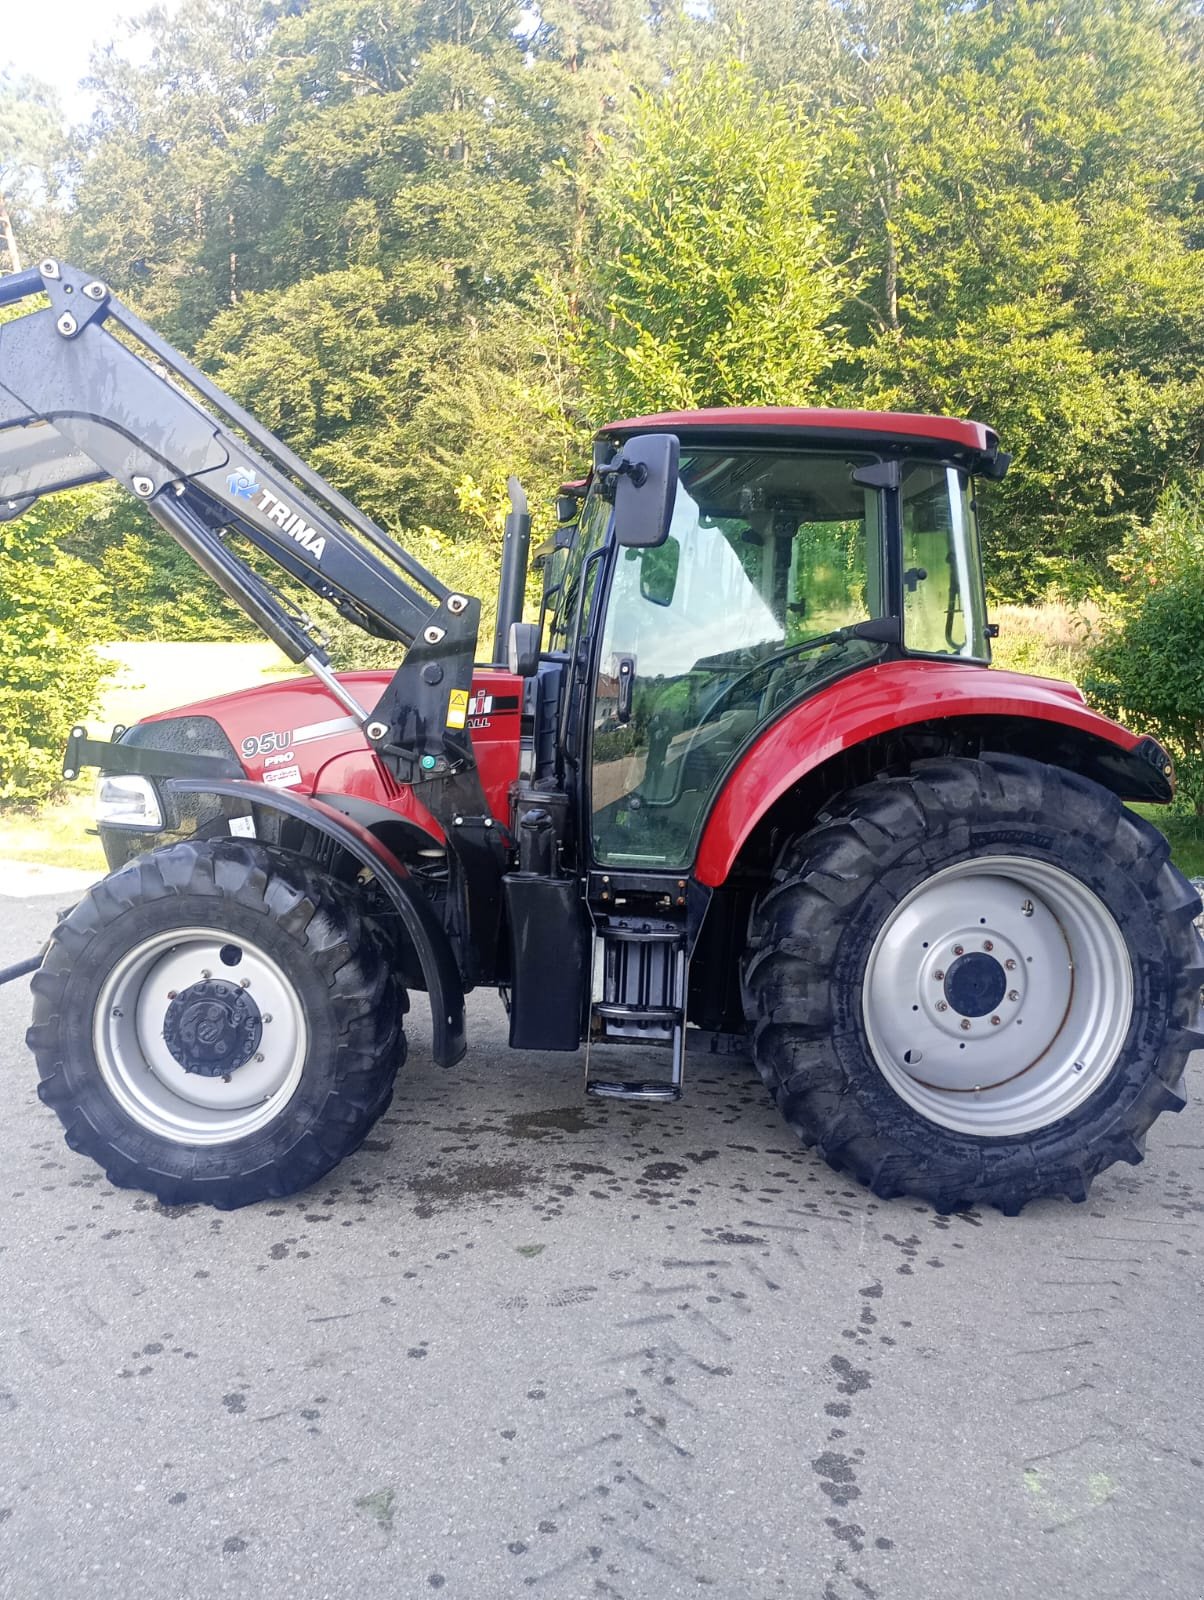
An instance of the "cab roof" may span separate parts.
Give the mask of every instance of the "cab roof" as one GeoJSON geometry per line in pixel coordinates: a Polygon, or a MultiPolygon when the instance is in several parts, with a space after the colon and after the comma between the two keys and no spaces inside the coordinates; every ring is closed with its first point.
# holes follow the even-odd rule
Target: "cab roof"
{"type": "Polygon", "coordinates": [[[1000,452],[997,433],[979,422],[926,414],[798,407],[756,407],[748,408],[715,408],[654,414],[609,423],[598,431],[598,442],[616,444],[636,434],[648,432],[672,432],[694,443],[745,440],[753,433],[799,443],[856,442],[870,448],[876,445],[906,445],[935,448],[939,453],[966,459],[967,465],[990,476],[1002,476],[1010,458],[1000,452]]]}

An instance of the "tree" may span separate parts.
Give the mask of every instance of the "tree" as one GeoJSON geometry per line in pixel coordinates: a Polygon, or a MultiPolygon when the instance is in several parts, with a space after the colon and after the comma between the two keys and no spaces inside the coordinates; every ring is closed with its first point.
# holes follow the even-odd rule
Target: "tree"
{"type": "Polygon", "coordinates": [[[131,60],[112,47],[98,53],[92,65],[97,107],[88,130],[76,141],[73,178],[74,200],[67,228],[69,254],[112,284],[168,337],[189,347],[219,308],[238,299],[247,231],[256,231],[263,198],[244,168],[247,137],[269,114],[270,74],[263,55],[281,6],[273,0],[186,0],[177,8],[155,7],[137,22],[138,37],[150,45],[148,60],[131,60]]]}
{"type": "Polygon", "coordinates": [[[0,262],[3,271],[20,272],[24,259],[18,235],[56,189],[55,165],[62,153],[62,132],[61,111],[50,87],[26,76],[0,70],[0,262]]]}
{"type": "Polygon", "coordinates": [[[1199,456],[1204,344],[1204,272],[1196,175],[1204,161],[1200,76],[1201,12],[1190,0],[978,0],[954,7],[943,0],[714,0],[713,17],[693,29],[693,46],[709,56],[734,49],[779,100],[794,107],[818,156],[822,208],[830,220],[833,258],[841,262],[854,288],[839,319],[848,337],[849,357],[832,372],[831,396],[847,402],[975,415],[998,427],[1017,462],[1012,477],[993,494],[995,586],[1013,598],[1100,581],[1109,550],[1148,513],[1169,475],[1199,456]]]}
{"type": "Polygon", "coordinates": [[[819,213],[814,157],[788,113],[764,93],[740,64],[713,63],[697,74],[683,72],[661,97],[646,96],[635,111],[630,151],[612,145],[612,169],[598,200],[596,287],[580,350],[599,406],[618,413],[729,404],[803,403],[812,399],[844,346],[836,322],[845,289],[844,277],[828,258],[828,237],[819,213]]]}

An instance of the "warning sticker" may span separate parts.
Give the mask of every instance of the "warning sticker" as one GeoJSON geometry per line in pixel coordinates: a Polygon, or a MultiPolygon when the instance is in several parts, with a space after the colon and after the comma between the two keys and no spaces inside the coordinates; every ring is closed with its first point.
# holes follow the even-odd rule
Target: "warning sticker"
{"type": "Polygon", "coordinates": [[[455,690],[450,692],[446,726],[450,728],[461,729],[465,728],[468,712],[469,695],[467,691],[455,690]]]}

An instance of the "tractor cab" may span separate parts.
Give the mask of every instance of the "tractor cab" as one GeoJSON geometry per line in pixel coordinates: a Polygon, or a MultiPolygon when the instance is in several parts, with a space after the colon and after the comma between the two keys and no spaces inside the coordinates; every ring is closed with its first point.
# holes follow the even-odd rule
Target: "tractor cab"
{"type": "Polygon", "coordinates": [[[544,647],[569,665],[568,749],[582,752],[579,770],[589,800],[584,822],[596,863],[621,868],[689,868],[715,790],[758,733],[798,701],[842,677],[894,655],[988,663],[990,652],[973,488],[974,473],[1000,477],[1006,464],[993,433],[977,424],[910,416],[775,409],[667,414],[613,424],[598,435],[592,480],[566,487],[567,509],[580,514],[545,554],[544,647]],[[637,440],[661,436],[679,441],[664,537],[655,544],[629,544],[608,468],[637,440]]]}

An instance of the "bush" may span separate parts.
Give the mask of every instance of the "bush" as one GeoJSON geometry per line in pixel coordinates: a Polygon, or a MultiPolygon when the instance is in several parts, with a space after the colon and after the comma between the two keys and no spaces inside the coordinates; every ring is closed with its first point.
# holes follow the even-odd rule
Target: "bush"
{"type": "Polygon", "coordinates": [[[68,495],[40,504],[32,513],[0,527],[0,808],[43,803],[60,789],[62,749],[73,723],[90,712],[107,669],[91,647],[103,626],[102,582],[90,566],[61,550],[59,540],[79,519],[77,496],[68,495]]]}
{"type": "Polygon", "coordinates": [[[1190,483],[1171,487],[1163,495],[1149,525],[1129,537],[1113,562],[1122,580],[1121,591],[1101,623],[1099,639],[1092,650],[1084,687],[1090,699],[1105,711],[1160,739],[1176,762],[1181,802],[1198,816],[1204,816],[1204,536],[1204,513],[1201,509],[1203,476],[1190,483]]]}

